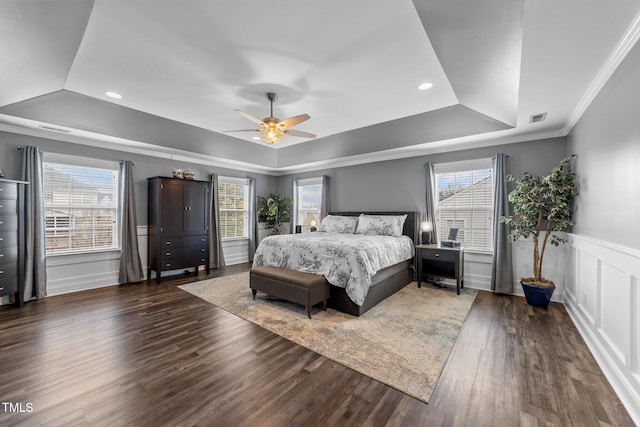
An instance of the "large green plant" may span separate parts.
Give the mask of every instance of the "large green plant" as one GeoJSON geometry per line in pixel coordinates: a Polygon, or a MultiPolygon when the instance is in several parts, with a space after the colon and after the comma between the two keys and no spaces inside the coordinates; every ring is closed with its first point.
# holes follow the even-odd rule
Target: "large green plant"
{"type": "Polygon", "coordinates": [[[281,194],[271,193],[268,198],[262,197],[258,197],[258,220],[265,223],[265,229],[272,229],[273,234],[279,234],[282,223],[290,221],[291,199],[281,194]]]}
{"type": "Polygon", "coordinates": [[[507,180],[516,182],[516,188],[508,194],[508,199],[513,207],[514,215],[501,218],[501,222],[511,225],[512,231],[508,238],[512,242],[522,239],[531,238],[533,242],[533,277],[522,280],[539,285],[554,286],[553,282],[545,279],[542,272],[545,250],[547,243],[557,246],[561,243],[566,243],[566,238],[551,233],[565,230],[573,224],[571,202],[577,193],[576,182],[576,177],[571,168],[571,157],[560,162],[545,178],[526,173],[519,175],[508,175],[507,180]]]}

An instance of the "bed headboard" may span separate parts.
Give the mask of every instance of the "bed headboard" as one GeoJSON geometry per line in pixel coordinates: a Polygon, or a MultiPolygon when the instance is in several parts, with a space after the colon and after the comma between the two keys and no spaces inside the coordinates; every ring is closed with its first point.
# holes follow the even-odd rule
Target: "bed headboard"
{"type": "Polygon", "coordinates": [[[383,212],[357,211],[359,212],[329,212],[330,215],[353,216],[359,216],[360,214],[371,215],[407,215],[403,229],[403,235],[407,235],[413,240],[414,244],[418,244],[419,222],[419,212],[389,212],[391,211],[383,212]]]}

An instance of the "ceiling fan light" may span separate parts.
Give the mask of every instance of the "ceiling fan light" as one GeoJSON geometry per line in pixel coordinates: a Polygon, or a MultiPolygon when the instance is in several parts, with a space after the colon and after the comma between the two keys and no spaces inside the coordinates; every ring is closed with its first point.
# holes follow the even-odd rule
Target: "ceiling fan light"
{"type": "Polygon", "coordinates": [[[260,134],[260,139],[264,142],[268,144],[274,144],[280,142],[284,136],[284,132],[273,123],[271,123],[261,129],[260,134]]]}

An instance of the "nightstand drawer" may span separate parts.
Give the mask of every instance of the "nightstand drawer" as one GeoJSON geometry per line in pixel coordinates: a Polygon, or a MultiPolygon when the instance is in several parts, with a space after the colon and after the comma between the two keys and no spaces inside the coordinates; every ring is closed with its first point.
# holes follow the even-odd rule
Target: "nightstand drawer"
{"type": "Polygon", "coordinates": [[[206,260],[204,257],[198,258],[191,257],[187,258],[183,257],[179,258],[164,260],[161,263],[160,270],[163,271],[174,270],[192,267],[195,267],[201,265],[206,265],[206,260]]]}
{"type": "Polygon", "coordinates": [[[421,254],[422,259],[434,260],[450,262],[453,262],[457,260],[459,256],[459,251],[454,251],[435,249],[431,249],[427,250],[421,249],[420,256],[421,254]]]}
{"type": "Polygon", "coordinates": [[[5,198],[9,199],[13,199],[17,198],[17,187],[16,183],[10,182],[0,182],[0,199],[4,199],[5,198]]]}

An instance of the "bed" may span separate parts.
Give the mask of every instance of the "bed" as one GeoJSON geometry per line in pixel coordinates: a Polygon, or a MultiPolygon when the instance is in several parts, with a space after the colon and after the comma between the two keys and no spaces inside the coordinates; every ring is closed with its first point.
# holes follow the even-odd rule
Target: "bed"
{"type": "MultiPolygon", "coordinates": [[[[357,316],[361,315],[381,301],[404,287],[414,279],[414,245],[417,239],[419,214],[415,212],[329,212],[332,217],[350,217],[354,220],[362,214],[370,216],[406,216],[400,236],[373,236],[343,232],[322,232],[323,223],[317,233],[269,236],[260,243],[254,258],[254,267],[273,266],[301,271],[325,276],[330,288],[329,307],[357,316]],[[347,270],[340,270],[346,267],[341,264],[348,264],[347,270]]],[[[388,218],[383,218],[388,222],[392,221],[388,218]]]]}

